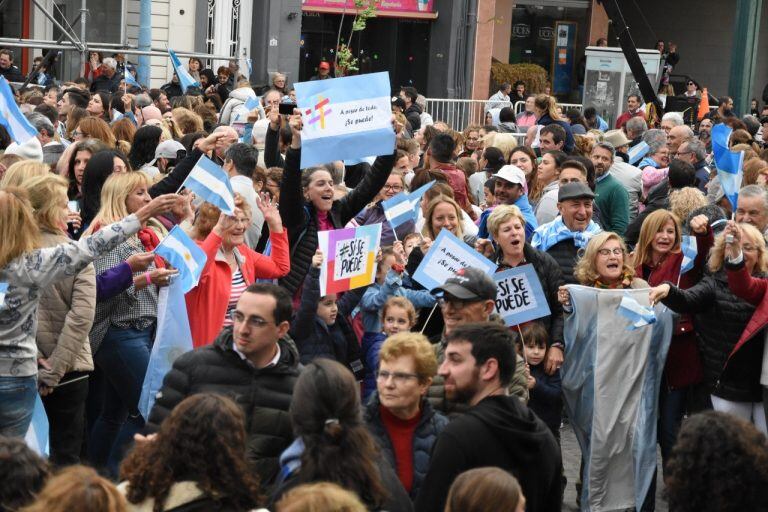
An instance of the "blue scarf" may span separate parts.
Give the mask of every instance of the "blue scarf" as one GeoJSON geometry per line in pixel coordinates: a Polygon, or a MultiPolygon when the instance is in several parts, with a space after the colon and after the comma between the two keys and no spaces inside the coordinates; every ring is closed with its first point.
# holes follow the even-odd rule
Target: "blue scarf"
{"type": "Polygon", "coordinates": [[[569,239],[573,240],[576,247],[584,248],[593,236],[603,231],[592,219],[584,231],[571,231],[564,223],[561,216],[557,216],[553,221],[538,227],[535,231],[531,240],[531,244],[534,248],[545,251],[561,241],[569,239]]]}
{"type": "Polygon", "coordinates": [[[638,169],[643,169],[648,166],[651,166],[658,169],[659,168],[659,164],[649,156],[645,156],[637,165],[638,169]]]}

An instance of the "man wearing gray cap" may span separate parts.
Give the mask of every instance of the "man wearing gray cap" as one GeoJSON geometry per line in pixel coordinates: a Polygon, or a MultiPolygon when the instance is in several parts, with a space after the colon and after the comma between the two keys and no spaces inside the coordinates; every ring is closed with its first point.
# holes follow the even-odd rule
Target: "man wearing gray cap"
{"type": "MultiPolygon", "coordinates": [[[[457,271],[456,275],[446,280],[443,285],[432,290],[437,299],[444,321],[444,329],[436,348],[439,364],[444,360],[445,336],[457,327],[468,323],[489,321],[494,311],[497,292],[497,287],[494,280],[484,272],[476,268],[468,267],[457,271]]],[[[446,398],[443,378],[436,375],[429,389],[427,396],[434,407],[443,412],[457,412],[455,403],[446,398]]],[[[509,394],[520,397],[526,403],[528,396],[527,382],[523,360],[517,355],[517,368],[508,389],[509,394]]]]}
{"type": "Polygon", "coordinates": [[[564,279],[566,284],[577,284],[573,272],[578,256],[578,251],[586,246],[591,237],[603,230],[592,220],[593,202],[595,195],[587,185],[581,182],[571,182],[560,186],[558,193],[558,201],[557,205],[560,215],[551,222],[537,228],[531,240],[532,246],[551,255],[562,269],[564,279]]]}

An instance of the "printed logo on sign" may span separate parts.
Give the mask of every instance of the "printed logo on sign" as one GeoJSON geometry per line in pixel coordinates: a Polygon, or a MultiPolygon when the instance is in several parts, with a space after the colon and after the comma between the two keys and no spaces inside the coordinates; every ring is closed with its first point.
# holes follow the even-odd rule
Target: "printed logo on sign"
{"type": "Polygon", "coordinates": [[[325,129],[325,117],[333,112],[330,107],[326,108],[330,101],[330,100],[319,95],[318,100],[313,109],[306,109],[305,112],[306,116],[313,115],[308,122],[309,125],[313,125],[318,122],[321,129],[325,129]]]}
{"type": "Polygon", "coordinates": [[[538,32],[539,38],[546,41],[548,40],[552,40],[554,37],[554,31],[553,27],[541,27],[538,32]]]}
{"type": "Polygon", "coordinates": [[[340,241],[336,244],[335,253],[334,280],[347,279],[364,274],[367,269],[367,255],[369,251],[369,238],[358,238],[354,239],[340,241]]]}
{"type": "Polygon", "coordinates": [[[515,24],[512,29],[512,33],[513,37],[518,39],[525,38],[529,37],[530,33],[530,25],[524,24],[515,24]]]}

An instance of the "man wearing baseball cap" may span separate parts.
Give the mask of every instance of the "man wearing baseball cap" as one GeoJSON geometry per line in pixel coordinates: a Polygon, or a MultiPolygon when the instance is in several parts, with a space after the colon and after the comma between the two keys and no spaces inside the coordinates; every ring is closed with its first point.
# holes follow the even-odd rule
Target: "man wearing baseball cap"
{"type": "Polygon", "coordinates": [[[162,142],[156,147],[154,159],[147,163],[141,170],[149,174],[154,177],[159,173],[166,174],[175,166],[177,161],[183,159],[186,155],[186,149],[180,142],[173,140],[167,140],[162,142]]]}
{"type": "Polygon", "coordinates": [[[600,227],[592,220],[594,193],[585,183],[579,181],[566,183],[560,186],[558,193],[558,201],[557,205],[560,215],[552,221],[537,228],[531,240],[531,245],[535,248],[546,252],[552,256],[561,268],[566,284],[575,284],[576,280],[573,274],[577,259],[579,250],[585,247],[592,236],[602,231],[600,227]]]}
{"type": "Polygon", "coordinates": [[[326,61],[321,61],[318,66],[318,74],[310,78],[310,81],[328,79],[332,78],[330,75],[330,64],[326,61]]]}
{"type": "MultiPolygon", "coordinates": [[[[494,179],[494,194],[497,205],[503,204],[514,205],[520,209],[526,221],[525,228],[526,239],[529,240],[538,225],[534,212],[523,189],[526,180],[524,172],[519,168],[513,165],[505,165],[499,169],[499,171],[492,176],[494,179]]],[[[479,225],[478,237],[488,239],[490,235],[487,228],[487,219],[494,208],[491,207],[481,214],[479,225]]]]}
{"type": "MultiPolygon", "coordinates": [[[[432,294],[436,296],[444,321],[444,328],[436,347],[439,364],[444,360],[445,338],[453,329],[468,323],[489,321],[494,310],[497,293],[497,287],[493,279],[483,271],[472,267],[459,270],[442,285],[432,290],[432,294]]],[[[443,378],[436,374],[427,395],[432,405],[442,412],[457,412],[455,403],[446,398],[443,378]]],[[[527,383],[523,361],[518,355],[516,368],[512,381],[507,389],[510,395],[518,396],[526,402],[528,397],[527,383]]]]}

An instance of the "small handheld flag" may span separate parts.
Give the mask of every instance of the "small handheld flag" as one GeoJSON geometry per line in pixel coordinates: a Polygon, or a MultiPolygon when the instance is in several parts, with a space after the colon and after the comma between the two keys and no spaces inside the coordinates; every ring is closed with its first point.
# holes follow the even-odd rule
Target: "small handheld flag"
{"type": "Polygon", "coordinates": [[[179,270],[179,276],[177,280],[181,281],[181,286],[183,293],[187,293],[198,284],[203,268],[207,260],[207,257],[203,250],[195,244],[183,230],[178,225],[173,227],[169,233],[160,243],[153,252],[168,261],[171,265],[179,270]]]}
{"type": "Polygon", "coordinates": [[[395,228],[411,220],[415,220],[415,213],[410,199],[407,192],[400,192],[392,198],[382,201],[382,205],[384,213],[392,228],[395,228]]]}
{"type": "Polygon", "coordinates": [[[22,145],[36,136],[38,132],[23,114],[16,103],[13,91],[5,77],[0,76],[0,125],[4,126],[13,141],[20,145],[22,145]]]}
{"type": "Polygon", "coordinates": [[[204,200],[216,206],[228,215],[234,215],[235,211],[234,193],[227,175],[225,171],[206,156],[202,155],[181,186],[191,190],[198,196],[204,200]]]}
{"type": "Polygon", "coordinates": [[[245,107],[250,111],[258,108],[260,104],[258,98],[254,96],[255,97],[249,97],[245,102],[245,107]]]}
{"type": "Polygon", "coordinates": [[[695,259],[697,255],[697,241],[695,236],[686,235],[682,237],[681,249],[683,256],[680,273],[681,275],[689,271],[693,268],[695,259]]]}
{"type": "Polygon", "coordinates": [[[628,328],[628,330],[634,330],[652,324],[656,322],[656,315],[652,308],[640,305],[634,298],[627,295],[622,298],[618,310],[621,315],[629,319],[632,323],[628,328]]]}
{"type": "Polygon", "coordinates": [[[141,88],[141,86],[129,70],[128,66],[125,66],[124,71],[124,80],[126,84],[130,86],[135,87],[141,88]]]}
{"type": "Polygon", "coordinates": [[[49,421],[43,404],[40,395],[36,394],[34,407],[32,415],[32,419],[25,436],[25,442],[30,448],[41,456],[48,457],[50,448],[49,439],[49,421]]]}
{"type": "Polygon", "coordinates": [[[711,131],[712,146],[717,173],[724,193],[733,207],[734,212],[737,207],[738,193],[741,187],[743,175],[743,170],[744,152],[734,152],[730,151],[728,144],[732,129],[724,124],[721,123],[714,126],[711,131]]]}
{"type": "Polygon", "coordinates": [[[629,164],[634,165],[644,157],[648,153],[650,149],[649,145],[646,142],[642,141],[636,145],[629,150],[628,155],[629,160],[629,164]]]}
{"type": "Polygon", "coordinates": [[[171,59],[172,65],[179,79],[179,82],[183,92],[186,93],[187,88],[193,86],[200,87],[200,83],[194,79],[181,62],[173,50],[168,49],[168,52],[171,59]]]}

